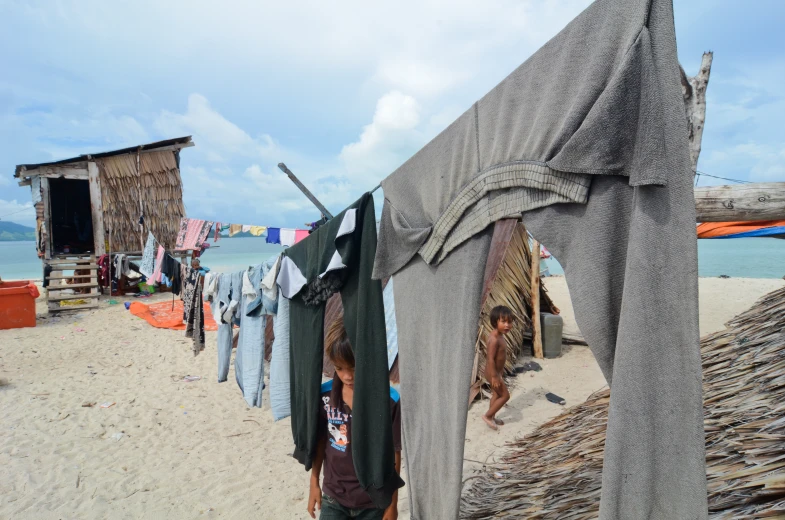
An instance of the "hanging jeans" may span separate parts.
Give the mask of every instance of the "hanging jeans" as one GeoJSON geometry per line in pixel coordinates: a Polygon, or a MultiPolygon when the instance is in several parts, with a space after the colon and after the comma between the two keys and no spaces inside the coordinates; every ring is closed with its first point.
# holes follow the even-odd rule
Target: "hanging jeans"
{"type": "MultiPolygon", "coordinates": [[[[233,314],[227,322],[222,318],[219,325],[217,350],[218,356],[218,383],[227,381],[231,359],[233,336],[234,316],[233,314]]],[[[218,304],[221,309],[228,308],[232,301],[237,302],[237,312],[239,312],[239,305],[242,287],[242,272],[238,272],[229,274],[225,273],[221,275],[221,279],[219,283],[219,297],[218,304]]]]}

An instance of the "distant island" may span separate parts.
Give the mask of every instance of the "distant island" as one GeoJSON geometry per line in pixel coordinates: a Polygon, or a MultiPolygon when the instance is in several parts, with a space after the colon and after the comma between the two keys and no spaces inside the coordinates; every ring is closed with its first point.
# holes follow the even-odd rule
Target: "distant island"
{"type": "Polygon", "coordinates": [[[0,242],[11,241],[35,241],[35,230],[34,228],[7,221],[0,221],[0,242]]]}

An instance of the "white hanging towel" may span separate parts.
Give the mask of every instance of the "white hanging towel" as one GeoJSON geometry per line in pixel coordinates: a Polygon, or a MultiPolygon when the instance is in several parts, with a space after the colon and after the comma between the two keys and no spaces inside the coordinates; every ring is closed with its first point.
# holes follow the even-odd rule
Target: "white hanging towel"
{"type": "Polygon", "coordinates": [[[287,228],[281,228],[280,233],[280,237],[281,245],[285,247],[289,247],[295,244],[295,240],[296,230],[287,228]]]}

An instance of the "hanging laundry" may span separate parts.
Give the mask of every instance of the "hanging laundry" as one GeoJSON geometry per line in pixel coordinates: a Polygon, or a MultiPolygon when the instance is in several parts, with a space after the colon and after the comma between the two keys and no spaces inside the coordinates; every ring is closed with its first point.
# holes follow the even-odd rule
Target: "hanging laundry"
{"type": "Polygon", "coordinates": [[[296,236],[295,229],[283,228],[280,231],[280,241],[281,245],[285,247],[289,247],[295,244],[295,240],[296,236]]]}
{"type": "Polygon", "coordinates": [[[114,257],[113,274],[112,272],[114,280],[119,280],[121,276],[126,275],[130,273],[130,262],[128,256],[124,254],[116,254],[114,257]]]}
{"type": "Polygon", "coordinates": [[[230,224],[229,229],[229,236],[232,237],[238,233],[242,232],[242,225],[234,224],[230,224]]]}
{"type": "Polygon", "coordinates": [[[204,303],[202,297],[202,285],[200,281],[200,276],[197,270],[186,268],[187,280],[183,293],[184,297],[184,309],[187,308],[184,322],[186,323],[185,336],[193,339],[193,351],[195,357],[205,349],[204,311],[204,303]]]}
{"type": "Polygon", "coordinates": [[[458,518],[469,390],[485,266],[491,241],[491,222],[521,213],[525,227],[563,263],[577,320],[611,389],[604,456],[599,520],[704,519],[708,518],[705,445],[697,305],[697,258],[694,193],[676,47],[672,0],[605,0],[591,3],[584,12],[381,183],[384,197],[374,277],[394,275],[401,386],[404,390],[403,425],[411,518],[458,518]],[[449,389],[450,400],[432,399],[449,389]]]}
{"type": "Polygon", "coordinates": [[[227,379],[231,360],[233,337],[233,328],[240,303],[242,282],[242,272],[229,273],[222,274],[219,283],[219,294],[218,298],[219,312],[219,326],[217,342],[218,370],[218,383],[225,382],[227,379]]]}
{"type": "Polygon", "coordinates": [[[282,258],[278,282],[282,296],[289,298],[292,431],[295,443],[294,457],[310,470],[316,450],[319,433],[317,426],[321,402],[319,398],[323,355],[325,302],[339,290],[344,308],[344,324],[356,359],[355,390],[353,408],[353,435],[351,446],[357,478],[378,508],[389,506],[393,491],[404,485],[393,465],[393,445],[390,406],[384,308],[381,281],[371,279],[376,245],[376,231],[373,198],[367,193],[346,210],[313,233],[315,237],[290,247],[282,258]]]}
{"type": "Polygon", "coordinates": [[[280,237],[280,228],[268,227],[267,230],[267,234],[266,243],[275,244],[281,244],[280,237]]]}
{"type": "Polygon", "coordinates": [[[305,238],[309,237],[309,230],[301,230],[299,229],[295,231],[295,243],[298,243],[305,238]]]}
{"type": "Polygon", "coordinates": [[[262,280],[261,287],[264,295],[272,301],[277,301],[278,293],[278,289],[276,283],[276,277],[277,279],[280,263],[280,254],[276,259],[274,264],[262,280]]]}
{"type": "Polygon", "coordinates": [[[182,250],[199,249],[201,244],[205,242],[213,225],[213,222],[204,220],[194,219],[182,218],[180,222],[180,227],[177,238],[175,249],[182,250]]]}
{"type": "Polygon", "coordinates": [[[291,412],[290,359],[289,330],[290,325],[289,316],[289,299],[281,297],[278,301],[278,307],[274,322],[274,338],[270,369],[270,405],[274,420],[277,421],[289,416],[291,412]]]}
{"type": "Polygon", "coordinates": [[[200,278],[198,270],[192,268],[187,266],[183,266],[182,290],[182,294],[180,295],[184,305],[183,314],[183,323],[187,323],[188,318],[193,302],[193,295],[196,285],[200,285],[200,278]]]}
{"type": "Polygon", "coordinates": [[[182,285],[181,264],[175,258],[170,255],[165,255],[162,265],[162,275],[165,275],[167,279],[171,282],[172,293],[179,296],[182,289],[182,285]]]}
{"type": "Polygon", "coordinates": [[[156,251],[155,247],[156,243],[155,239],[152,233],[148,231],[148,235],[141,261],[139,265],[139,272],[152,281],[152,276],[155,270],[155,261],[156,251]]]}
{"type": "Polygon", "coordinates": [[[267,226],[251,226],[249,231],[251,235],[256,236],[260,236],[267,230],[267,226]]]}
{"type": "Polygon", "coordinates": [[[159,245],[157,251],[153,273],[151,278],[154,282],[159,283],[161,282],[161,271],[165,253],[165,250],[163,246],[159,245]]]}
{"type": "Polygon", "coordinates": [[[277,302],[270,301],[260,290],[261,280],[274,267],[279,255],[270,258],[262,264],[250,267],[243,273],[243,297],[241,301],[240,322],[240,330],[235,358],[235,373],[238,384],[249,407],[262,407],[262,396],[264,372],[264,334],[267,319],[277,312],[277,302]]]}

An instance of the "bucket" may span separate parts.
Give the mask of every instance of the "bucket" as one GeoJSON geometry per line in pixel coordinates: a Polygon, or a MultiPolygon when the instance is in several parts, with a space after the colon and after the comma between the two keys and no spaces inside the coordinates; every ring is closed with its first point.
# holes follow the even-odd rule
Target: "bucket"
{"type": "Polygon", "coordinates": [[[30,281],[11,281],[9,282],[0,282],[0,330],[2,330],[36,326],[36,314],[35,301],[39,294],[38,289],[34,283],[30,281]]]}

